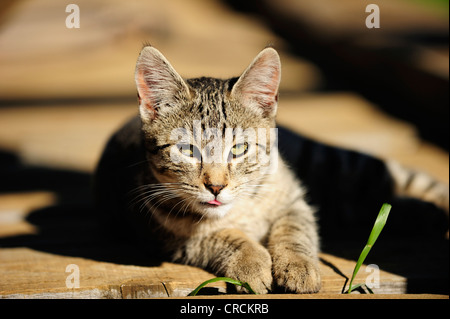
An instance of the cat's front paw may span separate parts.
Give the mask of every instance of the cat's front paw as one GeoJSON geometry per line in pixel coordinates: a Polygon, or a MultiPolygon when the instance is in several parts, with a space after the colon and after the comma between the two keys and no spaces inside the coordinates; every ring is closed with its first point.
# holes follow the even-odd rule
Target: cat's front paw
{"type": "MultiPolygon", "coordinates": [[[[272,276],[272,261],[269,252],[261,246],[254,246],[252,245],[241,249],[232,256],[227,268],[225,272],[225,276],[244,282],[247,282],[254,291],[258,294],[266,294],[271,288],[273,279],[272,276]]],[[[237,286],[236,288],[238,292],[246,292],[245,288],[237,286]]]]}
{"type": "Polygon", "coordinates": [[[306,256],[293,253],[291,253],[279,258],[274,258],[273,265],[274,279],[276,285],[283,288],[287,291],[297,293],[315,293],[319,291],[321,287],[321,277],[318,262],[306,256]]]}

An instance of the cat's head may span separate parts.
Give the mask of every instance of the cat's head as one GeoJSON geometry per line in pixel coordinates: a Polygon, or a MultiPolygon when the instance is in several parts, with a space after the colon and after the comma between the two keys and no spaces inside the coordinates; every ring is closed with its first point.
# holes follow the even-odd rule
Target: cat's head
{"type": "Polygon", "coordinates": [[[279,56],[273,48],[267,48],[261,51],[240,77],[226,80],[211,78],[200,78],[185,80],[178,74],[163,55],[153,47],[147,46],[142,49],[137,62],[135,76],[139,99],[139,106],[143,132],[145,137],[149,168],[160,184],[154,187],[164,188],[161,198],[179,198],[179,211],[199,214],[205,217],[220,217],[225,215],[238,200],[257,196],[262,187],[264,177],[276,168],[277,158],[275,120],[281,69],[279,56]]]}

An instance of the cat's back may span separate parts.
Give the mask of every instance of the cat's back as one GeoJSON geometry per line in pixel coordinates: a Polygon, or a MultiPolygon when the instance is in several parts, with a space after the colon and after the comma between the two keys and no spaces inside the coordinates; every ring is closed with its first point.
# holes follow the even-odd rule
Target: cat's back
{"type": "Polygon", "coordinates": [[[143,140],[141,132],[141,121],[139,117],[135,116],[118,129],[108,141],[98,164],[96,172],[96,180],[100,183],[99,187],[104,187],[106,182],[117,178],[117,174],[123,173],[128,170],[141,163],[145,160],[145,156],[143,146],[143,140]]]}
{"type": "MultiPolygon", "coordinates": [[[[145,154],[143,146],[143,140],[141,132],[141,121],[139,116],[135,116],[118,129],[112,137],[108,141],[102,154],[95,172],[94,185],[95,200],[98,212],[102,222],[108,223],[120,220],[119,215],[125,210],[127,198],[126,194],[133,188],[142,173],[142,167],[145,163],[145,154]]],[[[113,222],[111,226],[115,226],[113,222]]]]}
{"type": "Polygon", "coordinates": [[[102,156],[102,160],[110,154],[115,153],[117,154],[125,150],[130,150],[138,148],[142,145],[141,124],[141,118],[137,115],[131,118],[118,129],[112,136],[108,142],[102,156]]]}

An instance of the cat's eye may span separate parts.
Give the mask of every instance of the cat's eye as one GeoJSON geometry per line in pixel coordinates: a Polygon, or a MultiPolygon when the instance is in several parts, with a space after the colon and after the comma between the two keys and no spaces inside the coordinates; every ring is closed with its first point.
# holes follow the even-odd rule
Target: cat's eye
{"type": "Polygon", "coordinates": [[[231,148],[230,155],[234,158],[235,158],[239,157],[247,153],[249,147],[247,142],[244,143],[240,143],[235,145],[231,148]]]}
{"type": "Polygon", "coordinates": [[[188,157],[200,157],[200,153],[197,148],[196,146],[187,144],[180,144],[182,145],[177,145],[180,152],[182,154],[188,157]]]}

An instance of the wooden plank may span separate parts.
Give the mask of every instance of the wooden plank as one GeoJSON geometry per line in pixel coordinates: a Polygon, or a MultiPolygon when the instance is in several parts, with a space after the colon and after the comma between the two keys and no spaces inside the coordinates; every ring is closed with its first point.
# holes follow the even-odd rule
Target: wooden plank
{"type": "MultiPolygon", "coordinates": [[[[179,73],[186,77],[203,76],[231,77],[239,75],[259,51],[277,38],[256,19],[243,18],[218,1],[167,1],[161,0],[120,2],[101,0],[91,1],[81,0],[76,3],[80,9],[81,24],[79,29],[67,29],[64,21],[68,14],[65,10],[66,3],[48,0],[39,3],[27,2],[18,3],[10,13],[8,25],[0,35],[0,69],[2,73],[0,80],[0,95],[2,99],[43,99],[56,98],[128,96],[132,98],[137,95],[133,79],[134,65],[143,42],[148,40],[166,55],[179,73]],[[28,75],[39,74],[39,81],[28,75]],[[186,33],[193,36],[186,37],[186,33]]],[[[313,88],[317,85],[320,76],[315,66],[293,57],[288,53],[282,52],[284,62],[283,69],[285,76],[282,87],[287,90],[301,90],[313,88]]],[[[276,41],[281,49],[283,41],[276,41]]]]}
{"type": "Polygon", "coordinates": [[[360,96],[351,92],[340,92],[332,94],[310,94],[299,96],[293,96],[281,97],[277,118],[278,123],[285,126],[298,133],[306,135],[326,143],[367,153],[384,159],[394,159],[406,166],[426,172],[445,183],[449,182],[449,153],[419,138],[417,129],[413,125],[398,119],[384,112],[368,101],[360,96]]]}
{"type": "MultiPolygon", "coordinates": [[[[179,297],[186,296],[202,282],[215,276],[198,268],[164,262],[158,267],[147,267],[127,265],[121,265],[80,258],[60,256],[36,251],[26,248],[0,249],[0,296],[4,298],[64,298],[68,297],[85,298],[136,298],[179,297]],[[75,265],[79,270],[79,287],[72,288],[67,286],[66,282],[73,272],[66,269],[70,265],[75,265]]],[[[353,271],[356,262],[326,254],[321,254],[322,289],[319,294],[341,294],[353,271]]],[[[378,294],[405,294],[407,281],[404,277],[380,270],[380,288],[373,288],[374,292],[378,294]]],[[[209,293],[223,293],[227,292],[225,284],[220,282],[209,285],[209,293]]],[[[355,279],[355,283],[364,283],[367,275],[364,271],[365,265],[355,279]]]]}
{"type": "MultiPolygon", "coordinates": [[[[196,287],[194,286],[212,277],[212,275],[198,268],[164,262],[159,267],[146,267],[99,262],[82,258],[68,257],[35,251],[27,248],[17,248],[7,249],[0,249],[0,298],[7,298],[148,298],[174,296],[185,296],[196,287]],[[66,268],[70,265],[75,265],[79,271],[79,286],[71,287],[72,281],[67,284],[67,280],[71,279],[74,272],[66,268]]],[[[224,286],[219,283],[216,287],[223,288],[224,286]]]]}

